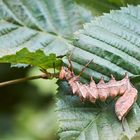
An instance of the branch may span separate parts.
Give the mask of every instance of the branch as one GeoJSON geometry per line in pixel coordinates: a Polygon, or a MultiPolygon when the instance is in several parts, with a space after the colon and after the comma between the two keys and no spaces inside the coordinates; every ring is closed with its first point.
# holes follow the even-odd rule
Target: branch
{"type": "Polygon", "coordinates": [[[58,74],[45,73],[45,74],[34,76],[22,78],[17,79],[4,82],[2,82],[0,83],[0,87],[1,87],[13,84],[24,82],[30,80],[41,79],[39,78],[45,79],[49,79],[55,77],[57,78],[58,76],[58,74]]]}

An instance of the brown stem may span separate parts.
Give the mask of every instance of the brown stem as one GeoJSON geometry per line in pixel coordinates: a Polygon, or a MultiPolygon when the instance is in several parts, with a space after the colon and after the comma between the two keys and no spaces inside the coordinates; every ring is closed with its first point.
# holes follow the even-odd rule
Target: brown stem
{"type": "Polygon", "coordinates": [[[13,84],[24,82],[30,80],[38,79],[42,78],[49,79],[47,78],[57,77],[57,75],[53,75],[48,73],[49,74],[45,74],[34,76],[22,78],[17,79],[4,82],[2,82],[0,83],[0,87],[1,87],[13,84]]]}

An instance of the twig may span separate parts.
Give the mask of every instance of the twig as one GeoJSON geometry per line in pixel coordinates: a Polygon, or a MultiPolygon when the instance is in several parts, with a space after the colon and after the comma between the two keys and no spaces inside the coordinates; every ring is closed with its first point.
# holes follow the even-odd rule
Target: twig
{"type": "Polygon", "coordinates": [[[22,78],[17,79],[4,82],[2,82],[0,83],[0,87],[1,87],[13,84],[24,82],[30,80],[41,79],[39,78],[47,79],[55,77],[58,77],[58,75],[56,74],[45,73],[45,74],[34,76],[22,78]]]}

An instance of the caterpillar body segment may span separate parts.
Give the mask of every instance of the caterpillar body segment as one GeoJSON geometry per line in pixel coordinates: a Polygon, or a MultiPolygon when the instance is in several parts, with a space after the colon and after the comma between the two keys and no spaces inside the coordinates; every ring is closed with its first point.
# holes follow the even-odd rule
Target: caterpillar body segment
{"type": "MultiPolygon", "coordinates": [[[[115,112],[118,118],[118,119],[122,121],[128,113],[130,109],[131,109],[137,98],[137,91],[132,85],[127,74],[125,74],[125,76],[122,80],[118,81],[116,81],[112,74],[109,82],[105,83],[103,77],[101,77],[101,79],[97,85],[94,80],[91,77],[91,80],[89,84],[82,84],[79,80],[79,76],[81,75],[81,71],[80,73],[77,77],[72,70],[71,72],[70,68],[64,67],[63,68],[62,66],[59,77],[61,79],[66,79],[74,95],[75,95],[79,96],[81,100],[88,100],[93,103],[95,103],[97,99],[98,100],[105,101],[108,97],[112,97],[113,98],[117,96],[119,96],[115,104],[115,112]]],[[[85,66],[82,70],[82,73],[85,68],[85,66]]],[[[89,65],[89,62],[88,63],[89,65]]]]}
{"type": "Polygon", "coordinates": [[[136,102],[137,98],[137,90],[131,85],[129,81],[127,83],[127,88],[124,94],[119,98],[118,99],[116,102],[115,106],[115,110],[116,114],[117,115],[119,120],[123,120],[130,110],[135,102],[136,102]]]}

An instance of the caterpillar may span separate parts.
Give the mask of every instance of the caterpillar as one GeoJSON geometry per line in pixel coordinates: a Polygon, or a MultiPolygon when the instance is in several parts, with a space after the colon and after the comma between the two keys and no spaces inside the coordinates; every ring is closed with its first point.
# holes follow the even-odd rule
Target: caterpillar
{"type": "Polygon", "coordinates": [[[103,101],[105,101],[108,97],[112,97],[113,98],[117,96],[119,97],[116,102],[115,105],[115,112],[117,116],[120,121],[123,121],[126,116],[133,105],[136,102],[137,98],[137,89],[132,85],[130,81],[127,72],[122,80],[118,81],[117,82],[112,74],[109,82],[105,83],[103,78],[102,76],[98,84],[96,84],[94,80],[91,77],[91,80],[89,84],[82,84],[79,80],[79,78],[82,73],[89,64],[92,61],[89,61],[81,71],[77,77],[75,74],[74,75],[72,64],[69,58],[70,67],[69,65],[69,67],[65,67],[63,66],[60,71],[59,78],[60,79],[66,79],[71,89],[73,94],[79,96],[81,100],[88,100],[93,103],[95,103],[97,99],[103,101]],[[71,67],[72,69],[70,69],[71,67]]]}

